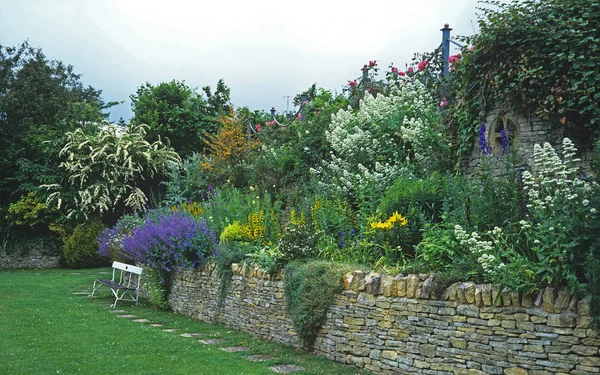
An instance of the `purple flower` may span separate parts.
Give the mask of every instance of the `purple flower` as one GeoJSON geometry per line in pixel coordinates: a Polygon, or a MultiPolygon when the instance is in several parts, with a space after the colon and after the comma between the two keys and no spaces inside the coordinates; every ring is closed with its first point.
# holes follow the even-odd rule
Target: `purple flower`
{"type": "Polygon", "coordinates": [[[208,226],[204,219],[197,221],[190,215],[184,212],[178,212],[158,213],[154,211],[147,216],[145,222],[140,226],[134,229],[131,234],[124,237],[122,243],[122,254],[136,263],[145,263],[169,273],[173,269],[197,266],[203,264],[206,259],[214,255],[217,241],[215,234],[208,226]]]}
{"type": "Polygon", "coordinates": [[[510,152],[510,148],[509,139],[507,132],[504,130],[503,129],[500,133],[501,137],[502,147],[502,155],[508,154],[510,152]]]}
{"type": "Polygon", "coordinates": [[[481,151],[483,155],[490,155],[492,150],[490,145],[487,141],[486,136],[486,125],[482,122],[480,122],[479,137],[479,146],[481,151]]]}

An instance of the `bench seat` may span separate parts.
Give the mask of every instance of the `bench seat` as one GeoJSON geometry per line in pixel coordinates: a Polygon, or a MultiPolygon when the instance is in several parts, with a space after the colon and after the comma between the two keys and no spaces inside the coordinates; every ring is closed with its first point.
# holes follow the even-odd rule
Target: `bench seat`
{"type": "Polygon", "coordinates": [[[97,290],[104,286],[109,287],[115,298],[115,302],[110,306],[114,308],[119,300],[126,301],[130,301],[135,302],[138,306],[139,295],[139,291],[141,283],[142,268],[135,266],[115,261],[112,266],[112,280],[100,279],[94,281],[92,293],[89,297],[93,297],[97,290]]]}

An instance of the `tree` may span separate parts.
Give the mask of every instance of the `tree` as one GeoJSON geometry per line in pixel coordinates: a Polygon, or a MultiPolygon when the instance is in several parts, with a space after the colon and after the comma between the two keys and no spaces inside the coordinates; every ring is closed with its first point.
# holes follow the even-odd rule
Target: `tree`
{"type": "Polygon", "coordinates": [[[5,206],[27,192],[36,191],[39,183],[49,183],[60,178],[57,167],[58,163],[57,153],[64,144],[63,137],[65,133],[90,124],[102,122],[108,115],[104,110],[116,103],[104,103],[101,99],[101,91],[90,86],[84,88],[79,75],[75,74],[72,66],[59,61],[49,61],[40,49],[32,47],[25,41],[18,47],[0,46],[0,151],[0,169],[2,173],[0,180],[0,205],[5,206]]]}
{"type": "Polygon", "coordinates": [[[219,126],[216,119],[229,101],[229,88],[220,79],[214,94],[210,93],[210,87],[206,86],[203,89],[209,99],[204,99],[201,94],[196,93],[183,81],[173,80],[169,82],[163,82],[155,86],[148,83],[138,88],[136,94],[130,96],[134,115],[131,123],[138,124],[146,124],[150,127],[146,138],[151,142],[164,138],[168,138],[171,144],[181,157],[189,156],[194,152],[200,152],[204,150],[203,137],[208,134],[214,134],[219,126]]]}
{"type": "Polygon", "coordinates": [[[225,114],[229,113],[230,101],[230,88],[225,84],[223,79],[219,79],[215,92],[211,94],[211,90],[210,86],[206,86],[202,88],[206,95],[207,95],[209,107],[210,112],[213,117],[218,117],[225,114]]]}

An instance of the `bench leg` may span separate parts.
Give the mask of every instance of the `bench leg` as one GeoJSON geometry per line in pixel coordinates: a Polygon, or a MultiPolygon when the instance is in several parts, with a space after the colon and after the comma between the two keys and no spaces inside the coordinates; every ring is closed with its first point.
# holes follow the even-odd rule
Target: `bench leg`
{"type": "Polygon", "coordinates": [[[100,287],[105,286],[97,280],[95,282],[94,280],[93,289],[91,295],[89,295],[90,298],[94,296],[95,293],[100,287]]]}

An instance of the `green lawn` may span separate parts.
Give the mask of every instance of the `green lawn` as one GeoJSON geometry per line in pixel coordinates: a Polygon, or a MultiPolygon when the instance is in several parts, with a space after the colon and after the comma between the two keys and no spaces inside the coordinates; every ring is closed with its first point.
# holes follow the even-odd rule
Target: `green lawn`
{"type": "Polygon", "coordinates": [[[117,308],[164,325],[160,328],[150,327],[148,323],[137,323],[129,319],[119,318],[108,308],[113,299],[105,292],[93,299],[73,293],[90,289],[94,278],[106,278],[108,269],[82,270],[0,270],[0,374],[211,374],[276,374],[267,367],[279,364],[298,364],[307,370],[291,374],[355,374],[359,371],[292,348],[261,340],[224,327],[202,323],[173,313],[154,310],[145,303],[135,307],[128,302],[120,302],[117,308]],[[208,345],[198,342],[198,338],[180,337],[184,332],[205,334],[201,339],[220,338],[226,341],[218,345],[208,345]],[[244,356],[266,353],[276,358],[266,362],[250,362],[244,356]],[[227,346],[244,346],[250,348],[249,352],[229,353],[219,349],[227,346]],[[179,332],[162,332],[167,328],[176,328],[179,332]]]}

